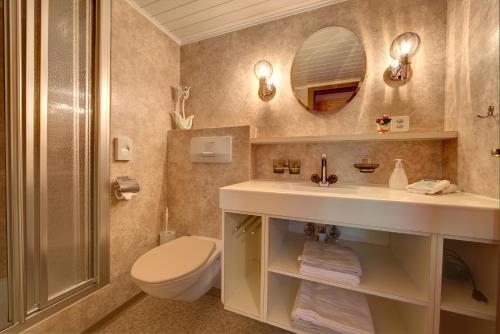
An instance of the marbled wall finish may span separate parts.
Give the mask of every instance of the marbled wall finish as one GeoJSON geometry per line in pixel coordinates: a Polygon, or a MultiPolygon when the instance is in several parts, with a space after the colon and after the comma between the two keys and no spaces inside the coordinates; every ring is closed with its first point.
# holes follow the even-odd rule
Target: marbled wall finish
{"type": "Polygon", "coordinates": [[[179,235],[198,235],[221,238],[221,212],[219,208],[219,187],[250,180],[250,126],[237,127],[210,129],[201,129],[186,131],[174,130],[168,132],[168,182],[169,230],[176,230],[179,235]],[[192,137],[210,137],[213,136],[232,136],[232,162],[227,164],[208,164],[192,163],[190,156],[190,142],[192,137]]]}
{"type": "Polygon", "coordinates": [[[166,202],[166,179],[167,131],[171,126],[168,111],[173,108],[169,87],[179,85],[179,63],[180,51],[177,45],[139,13],[123,0],[112,0],[111,117],[111,137],[127,136],[134,140],[134,156],[131,162],[116,162],[111,159],[111,178],[126,175],[137,179],[141,186],[141,191],[132,201],[124,202],[112,199],[110,217],[110,258],[111,284],[44,320],[28,330],[29,332],[52,333],[80,333],[140,291],[130,280],[129,271],[134,261],[147,250],[157,245],[161,222],[162,211],[166,202]]]}
{"type": "Polygon", "coordinates": [[[445,62],[446,0],[352,0],[248,28],[181,47],[181,83],[192,85],[192,94],[186,105],[187,112],[195,115],[194,128],[208,128],[250,124],[258,129],[258,136],[288,136],[375,132],[375,118],[382,113],[394,115],[409,115],[411,119],[411,129],[426,131],[443,129],[445,62]],[[367,59],[367,69],[366,78],[359,94],[348,106],[337,113],[315,114],[307,112],[294,97],[290,84],[290,69],[295,53],[305,39],[315,31],[332,24],[347,27],[359,36],[365,48],[367,59]],[[399,34],[408,31],[418,32],[422,39],[421,49],[413,60],[414,76],[407,85],[397,88],[391,87],[384,82],[383,74],[390,62],[389,48],[393,39],[399,34]],[[262,102],[257,95],[258,82],[254,75],[253,68],[256,62],[264,57],[274,65],[277,93],[271,102],[262,102]]]}
{"type": "Polygon", "coordinates": [[[358,184],[388,184],[389,178],[394,168],[394,159],[401,157],[404,161],[404,167],[410,182],[415,182],[423,178],[443,178],[443,143],[439,141],[410,141],[408,142],[338,143],[328,144],[296,144],[274,145],[255,145],[251,148],[255,153],[253,177],[267,179],[309,180],[311,175],[315,173],[320,174],[321,170],[321,154],[326,152],[328,160],[328,173],[338,175],[339,183],[358,184]],[[293,175],[288,173],[280,174],[273,173],[273,159],[301,159],[301,175],[293,175]],[[369,174],[362,173],[352,165],[359,161],[360,157],[368,157],[375,163],[379,163],[380,167],[373,173],[369,174]]]}
{"type": "Polygon", "coordinates": [[[497,114],[500,108],[499,103],[499,0],[448,0],[447,48],[445,122],[445,130],[459,130],[457,171],[459,184],[465,191],[491,197],[499,198],[499,159],[490,156],[490,149],[499,147],[499,118],[478,119],[476,114],[486,114],[489,106],[493,105],[497,114]]]}

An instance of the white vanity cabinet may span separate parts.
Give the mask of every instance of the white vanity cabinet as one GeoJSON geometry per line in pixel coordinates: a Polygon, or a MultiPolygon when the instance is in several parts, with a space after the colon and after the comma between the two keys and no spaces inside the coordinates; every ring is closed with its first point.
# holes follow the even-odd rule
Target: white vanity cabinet
{"type": "Polygon", "coordinates": [[[372,314],[376,333],[456,333],[459,328],[459,333],[493,333],[496,311],[498,248],[498,202],[465,194],[436,197],[436,201],[453,201],[454,205],[429,203],[434,200],[429,196],[390,192],[380,187],[381,194],[373,187],[371,195],[329,192],[286,187],[277,182],[252,181],[221,188],[220,201],[223,212],[223,263],[222,300],[226,309],[298,333],[291,325],[291,315],[300,281],[306,280],[360,292],[366,295],[372,314]],[[360,284],[356,286],[339,283],[299,273],[299,260],[306,237],[303,231],[306,223],[334,225],[340,230],[341,243],[352,248],[360,260],[363,272],[360,284]],[[442,279],[443,248],[452,250],[460,255],[470,267],[478,287],[489,299],[488,304],[479,303],[471,298],[472,284],[442,279]],[[416,216],[403,218],[405,210],[416,216]],[[354,210],[350,216],[342,207],[354,210]],[[459,211],[463,220],[455,214],[459,211]]]}

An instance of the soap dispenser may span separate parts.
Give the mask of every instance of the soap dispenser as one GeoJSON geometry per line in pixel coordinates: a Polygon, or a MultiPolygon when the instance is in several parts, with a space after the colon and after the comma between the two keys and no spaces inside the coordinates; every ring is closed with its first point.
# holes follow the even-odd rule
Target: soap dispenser
{"type": "Polygon", "coordinates": [[[394,170],[391,175],[389,181],[389,187],[393,189],[406,189],[406,188],[408,184],[408,179],[406,174],[403,168],[402,159],[395,159],[395,166],[394,170]]]}

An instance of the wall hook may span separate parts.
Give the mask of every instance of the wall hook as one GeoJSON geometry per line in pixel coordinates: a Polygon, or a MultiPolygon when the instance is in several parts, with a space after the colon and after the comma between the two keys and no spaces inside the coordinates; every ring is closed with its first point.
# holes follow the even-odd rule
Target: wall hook
{"type": "Polygon", "coordinates": [[[488,111],[486,115],[477,115],[478,118],[485,118],[492,117],[496,117],[495,113],[494,115],[494,110],[495,110],[494,106],[489,105],[488,111]]]}

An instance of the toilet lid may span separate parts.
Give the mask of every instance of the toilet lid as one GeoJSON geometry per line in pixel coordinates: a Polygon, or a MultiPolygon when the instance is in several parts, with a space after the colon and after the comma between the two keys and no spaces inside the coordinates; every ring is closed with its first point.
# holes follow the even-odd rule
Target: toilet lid
{"type": "Polygon", "coordinates": [[[202,266],[208,260],[215,248],[215,243],[209,240],[184,236],[167,243],[154,248],[142,255],[134,264],[131,270],[131,274],[133,278],[146,283],[160,283],[165,281],[174,280],[190,274],[202,266]]]}

